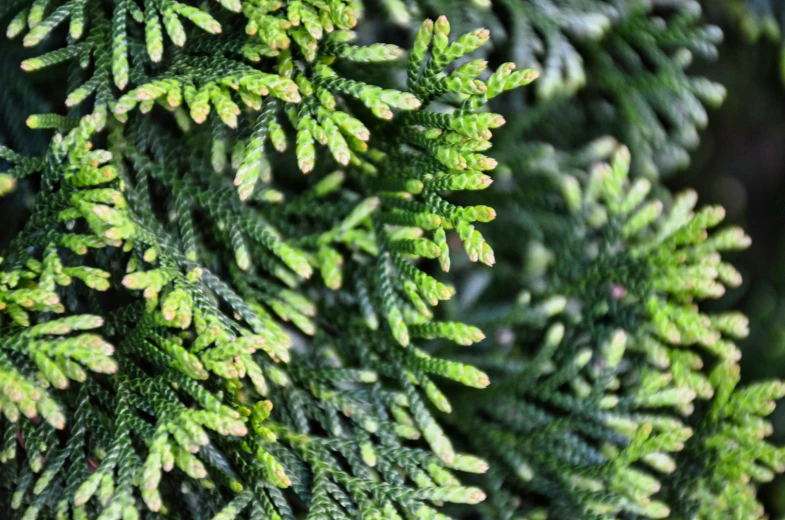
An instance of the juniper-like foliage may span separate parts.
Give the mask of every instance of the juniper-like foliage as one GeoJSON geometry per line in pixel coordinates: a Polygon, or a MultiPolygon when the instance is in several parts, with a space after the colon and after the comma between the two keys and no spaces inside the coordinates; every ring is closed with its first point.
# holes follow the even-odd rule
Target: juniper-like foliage
{"type": "Polygon", "coordinates": [[[22,71],[0,77],[3,129],[13,147],[0,146],[0,194],[29,213],[21,229],[8,232],[0,266],[0,506],[21,518],[436,519],[481,514],[488,518],[761,518],[755,484],[784,469],[785,453],[762,440],[771,430],[764,418],[785,389],[778,381],[737,389],[739,352],[731,340],[746,334],[747,319],[737,313],[706,314],[698,303],[742,282],[720,253],[745,247],[749,239],[737,228],[716,231],[722,208],[696,210],[693,192],[671,198],[655,179],[684,165],[707,118],[704,105],[721,101],[722,87],[686,73],[692,52],[712,57],[721,32],[702,23],[696,2],[462,1],[453,28],[443,14],[455,12],[455,2],[327,0],[9,0],[0,7],[13,53],[22,71]],[[22,143],[16,117],[22,110],[28,127],[52,138],[22,143]],[[455,262],[463,297],[444,276],[455,262]],[[56,92],[24,89],[46,76],[56,92]],[[467,268],[465,260],[496,266],[488,284],[486,268],[467,268]],[[491,140],[508,120],[504,135],[490,157],[491,140]],[[499,160],[502,177],[490,188],[499,160]]]}
{"type": "Polygon", "coordinates": [[[765,420],[775,400],[785,395],[785,385],[765,381],[737,391],[739,351],[732,341],[748,334],[748,319],[738,312],[706,313],[699,308],[701,299],[716,298],[742,281],[737,271],[722,259],[721,252],[744,249],[750,242],[740,228],[717,228],[725,215],[721,207],[696,208],[696,193],[688,191],[665,202],[652,195],[649,180],[629,178],[629,150],[602,139],[570,156],[541,146],[522,155],[538,159],[517,162],[515,174],[497,194],[505,229],[515,229],[516,240],[498,251],[501,263],[511,267],[488,286],[484,328],[492,338],[464,360],[488,371],[494,384],[487,392],[461,397],[464,413],[448,420],[493,467],[482,487],[492,493],[483,509],[488,518],[514,518],[516,510],[532,518],[759,518],[763,513],[753,483],[771,481],[775,472],[784,470],[785,451],[764,443],[772,428],[765,420]],[[521,291],[504,306],[493,295],[505,290],[498,284],[521,291]],[[610,154],[610,164],[600,162],[610,154]]]}
{"type": "MultiPolygon", "coordinates": [[[[538,71],[541,76],[532,87],[510,95],[506,102],[519,117],[510,120],[509,130],[518,137],[539,140],[545,138],[556,147],[573,149],[586,143],[588,139],[612,134],[631,149],[633,175],[655,178],[672,174],[690,163],[688,152],[698,145],[698,132],[709,122],[706,108],[718,105],[725,98],[725,88],[715,82],[688,72],[693,59],[716,59],[722,35],[720,28],[703,22],[701,5],[695,0],[626,0],[622,1],[546,0],[495,0],[492,11],[467,7],[469,20],[476,19],[494,28],[494,59],[501,58],[538,71]]],[[[448,10],[447,2],[432,0],[423,3],[429,5],[428,13],[448,10]]],[[[706,1],[710,8],[716,3],[706,1]]]]}

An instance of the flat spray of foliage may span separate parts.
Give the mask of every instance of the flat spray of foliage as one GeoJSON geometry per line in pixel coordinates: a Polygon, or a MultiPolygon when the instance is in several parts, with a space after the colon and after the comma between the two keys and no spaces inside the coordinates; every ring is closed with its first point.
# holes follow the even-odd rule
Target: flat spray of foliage
{"type": "Polygon", "coordinates": [[[750,243],[740,228],[717,228],[725,214],[720,207],[697,208],[692,191],[672,197],[656,180],[686,164],[710,105],[722,101],[723,87],[686,73],[694,52],[713,58],[721,32],[700,22],[700,6],[692,1],[506,0],[380,0],[5,0],[0,9],[12,47],[41,49],[17,63],[29,78],[48,74],[65,104],[51,106],[14,74],[0,79],[0,97],[9,120],[31,104],[26,125],[52,136],[42,153],[26,156],[0,145],[0,192],[30,213],[21,230],[7,237],[0,276],[0,507],[24,519],[444,519],[758,518],[764,515],[755,487],[785,468],[785,451],[765,442],[774,400],[785,395],[785,385],[768,381],[737,390],[739,352],[732,340],[747,334],[747,319],[737,312],[705,313],[699,303],[741,283],[740,274],[720,256],[750,243]]]}

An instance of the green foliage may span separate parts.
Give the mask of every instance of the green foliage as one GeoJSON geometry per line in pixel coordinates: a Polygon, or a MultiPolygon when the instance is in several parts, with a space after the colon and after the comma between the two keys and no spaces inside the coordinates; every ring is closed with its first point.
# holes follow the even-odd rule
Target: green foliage
{"type": "Polygon", "coordinates": [[[785,7],[780,0],[766,0],[753,2],[745,0],[726,0],[714,8],[720,9],[737,23],[745,36],[753,42],[763,38],[773,41],[778,41],[781,37],[781,26],[785,12],[785,7]]]}
{"type": "MultiPolygon", "coordinates": [[[[67,113],[42,101],[24,115],[28,127],[52,136],[46,148],[26,156],[0,145],[0,193],[30,210],[22,230],[11,230],[0,266],[0,488],[0,506],[23,518],[301,518],[438,519],[479,513],[489,518],[761,518],[755,485],[783,470],[784,451],[763,441],[772,429],[765,419],[784,392],[781,382],[760,383],[738,390],[738,338],[747,335],[747,319],[736,312],[707,313],[698,304],[742,283],[740,275],[720,254],[749,245],[740,228],[713,230],[725,215],[720,207],[696,210],[694,192],[671,198],[656,179],[684,165],[706,118],[704,105],[722,101],[723,87],[686,73],[692,52],[713,57],[720,31],[702,23],[696,2],[540,2],[517,0],[465,2],[451,29],[446,2],[330,0],[14,0],[0,7],[9,37],[41,52],[18,59],[22,70],[60,84],[67,113]],[[410,29],[409,50],[377,40],[395,26],[410,29]],[[495,267],[490,281],[474,261],[495,267]],[[451,267],[461,296],[444,275],[451,267]],[[491,140],[500,131],[499,147],[490,156],[491,140]]],[[[0,101],[19,96],[22,83],[0,77],[0,101]]]]}
{"type": "Polygon", "coordinates": [[[763,40],[772,43],[779,44],[780,49],[779,70],[781,79],[785,84],[785,42],[782,37],[783,27],[785,23],[785,4],[780,0],[762,0],[758,1],[740,0],[726,0],[713,7],[715,16],[731,20],[736,29],[740,31],[745,39],[751,42],[756,42],[763,40]]]}
{"type": "Polygon", "coordinates": [[[507,228],[519,239],[496,252],[508,264],[521,257],[524,265],[494,281],[486,291],[489,322],[482,326],[493,340],[482,345],[483,352],[460,358],[485,370],[495,384],[485,393],[467,398],[461,415],[449,421],[493,467],[483,488],[495,491],[484,509],[488,518],[512,518],[516,509],[535,518],[603,518],[632,515],[648,518],[758,518],[763,512],[750,482],[767,482],[780,470],[785,452],[762,441],[772,428],[763,418],[772,411],[772,401],[782,394],[780,383],[762,384],[735,392],[740,354],[732,340],[748,335],[748,319],[737,312],[702,313],[699,300],[719,297],[742,280],[733,267],[723,262],[721,252],[746,248],[750,241],[738,227],[713,231],[725,214],[718,206],[695,210],[696,194],[688,191],[664,203],[651,195],[650,180],[628,178],[629,152],[604,139],[572,155],[557,153],[545,146],[528,151],[538,159],[521,162],[495,201],[507,228]],[[499,308],[494,283],[522,289],[514,304],[499,308]],[[598,162],[610,152],[613,156],[610,165],[598,162]]]}
{"type": "MultiPolygon", "coordinates": [[[[519,103],[533,105],[534,114],[513,121],[524,136],[540,140],[547,130],[548,141],[557,146],[573,148],[586,142],[587,138],[613,135],[626,144],[632,152],[634,174],[652,178],[669,175],[689,164],[689,151],[698,145],[698,131],[708,123],[706,107],[719,105],[725,96],[724,88],[711,80],[687,74],[693,58],[714,59],[718,52],[716,46],[722,39],[720,28],[701,22],[701,6],[693,0],[662,2],[639,1],[609,2],[580,1],[540,2],[516,0],[500,0],[498,8],[507,19],[508,36],[499,42],[499,51],[516,64],[539,71],[541,75],[534,88],[537,98],[535,103],[524,99],[519,103]],[[571,126],[558,123],[567,119],[573,121],[571,126]]],[[[517,97],[531,97],[526,93],[517,97]]]]}
{"type": "Polygon", "coordinates": [[[39,456],[6,467],[16,509],[27,517],[60,515],[134,518],[142,502],[149,511],[175,513],[180,499],[169,491],[180,486],[198,517],[249,510],[252,516],[291,518],[298,511],[344,517],[357,514],[389,518],[402,514],[435,515],[425,501],[475,503],[485,496],[476,488],[462,487],[448,469],[462,461],[424,403],[426,398],[443,405],[443,396],[430,377],[437,374],[482,389],[489,379],[473,367],[432,358],[412,343],[414,338],[448,337],[462,343],[482,338],[480,331],[462,324],[434,322],[431,307],[452,296],[453,291],[412,262],[419,258],[450,258],[444,229],[461,229],[466,249],[483,251],[477,258],[491,264],[492,252],[472,223],[493,220],[493,209],[451,204],[439,192],[485,188],[494,161],[481,154],[502,117],[477,111],[489,97],[530,82],[536,75],[504,65],[485,82],[476,78],[484,67],[462,68],[445,75],[441,70],[487,41],[487,30],[467,34],[450,43],[447,19],[426,22],[417,42],[420,66],[410,64],[409,93],[338,74],[345,63],[391,62],[403,53],[393,45],[352,46],[353,9],[343,3],[221,4],[243,15],[217,15],[175,2],[106,2],[83,14],[84,2],[69,1],[44,15],[28,16],[25,46],[40,44],[63,19],[72,19],[66,46],[23,61],[22,69],[34,72],[77,57],[89,73],[67,96],[66,106],[93,105],[87,116],[32,115],[28,126],[59,131],[43,158],[25,158],[3,147],[3,158],[16,165],[3,176],[4,192],[28,175],[41,172],[41,185],[31,217],[2,262],[7,394],[3,400],[8,432],[17,428],[19,412],[41,422],[32,431],[68,430],[66,446],[48,442],[43,466],[39,456]],[[66,323],[99,323],[82,309],[101,315],[103,337],[82,334],[56,342],[28,339],[66,323]],[[448,94],[467,99],[452,117],[425,109],[430,101],[448,94]],[[287,151],[303,173],[312,173],[313,183],[287,186],[291,171],[273,154],[287,151]],[[236,30],[228,37],[185,36],[180,16],[211,33],[220,33],[219,20],[236,30]],[[161,51],[159,14],[170,38],[183,51],[161,51]],[[82,366],[99,373],[117,372],[113,378],[88,377],[82,366]],[[405,442],[422,436],[432,453],[405,442]],[[147,23],[143,32],[127,24],[139,18],[147,23]],[[235,36],[244,22],[248,38],[235,36]],[[332,157],[323,157],[316,144],[326,147],[332,157]],[[307,282],[317,270],[323,280],[307,282]],[[155,68],[167,55],[167,68],[155,68]]]}

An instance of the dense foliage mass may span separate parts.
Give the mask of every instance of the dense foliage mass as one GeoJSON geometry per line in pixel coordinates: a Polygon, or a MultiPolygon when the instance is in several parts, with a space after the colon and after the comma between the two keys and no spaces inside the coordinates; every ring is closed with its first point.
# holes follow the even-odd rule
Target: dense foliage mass
{"type": "Polygon", "coordinates": [[[0,194],[11,218],[2,233],[0,271],[0,506],[21,518],[446,519],[763,518],[756,487],[785,469],[785,451],[766,442],[774,400],[785,396],[785,384],[769,380],[738,389],[740,352],[732,341],[747,334],[748,320],[738,312],[705,312],[700,303],[742,283],[740,273],[720,255],[750,245],[742,229],[722,226],[722,207],[698,208],[694,191],[671,196],[659,181],[687,164],[712,107],[726,95],[722,86],[688,72],[692,57],[715,58],[722,31],[704,22],[695,1],[461,0],[459,12],[446,0],[7,0],[0,7],[10,41],[0,48],[0,136],[0,194]]]}

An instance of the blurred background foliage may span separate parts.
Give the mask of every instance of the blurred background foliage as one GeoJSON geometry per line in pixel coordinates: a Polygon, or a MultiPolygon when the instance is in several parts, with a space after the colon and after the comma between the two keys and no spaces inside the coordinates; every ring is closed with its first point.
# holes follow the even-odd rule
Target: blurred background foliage
{"type": "MultiPolygon", "coordinates": [[[[750,336],[741,342],[743,379],[750,380],[769,377],[785,377],[785,76],[785,53],[780,34],[785,12],[785,2],[762,0],[747,1],[745,5],[732,0],[722,6],[705,1],[707,19],[722,27],[725,34],[718,61],[696,63],[695,72],[723,84],[728,92],[724,105],[710,114],[710,124],[702,133],[700,146],[692,155],[690,168],[668,179],[667,184],[674,189],[690,186],[697,190],[702,202],[722,204],[728,212],[727,222],[742,225],[752,238],[752,247],[731,259],[744,275],[744,286],[729,293],[718,305],[742,309],[751,319],[750,336]]],[[[761,497],[773,518],[785,518],[785,479],[781,476],[761,490],[761,497]]],[[[778,444],[785,442],[785,408],[779,407],[771,417],[775,430],[773,441],[778,444]]]]}

